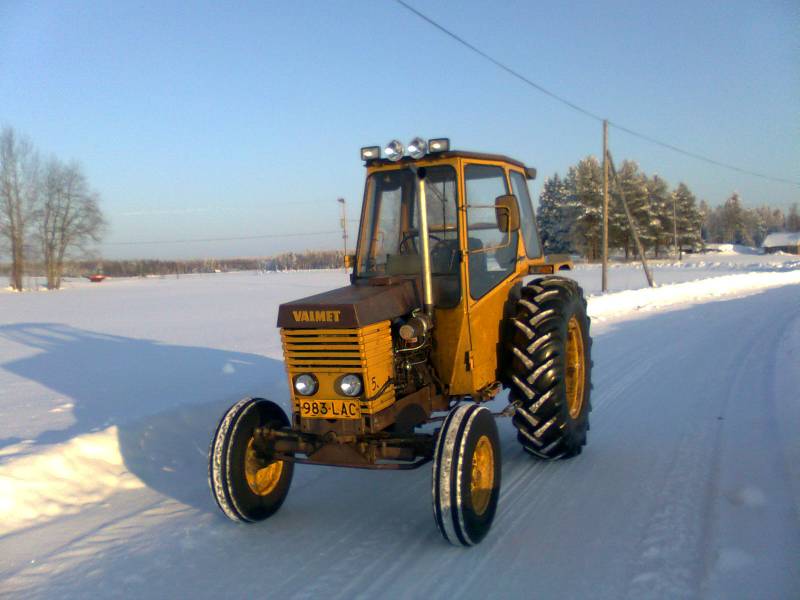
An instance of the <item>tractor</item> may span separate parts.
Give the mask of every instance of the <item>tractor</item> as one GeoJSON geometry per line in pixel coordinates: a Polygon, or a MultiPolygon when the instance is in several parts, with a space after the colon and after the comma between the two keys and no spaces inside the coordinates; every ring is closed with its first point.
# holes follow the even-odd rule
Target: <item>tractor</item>
{"type": "Polygon", "coordinates": [[[225,412],[212,439],[209,455],[209,481],[213,497],[224,514],[236,521],[254,523],[272,516],[286,499],[296,463],[367,469],[408,470],[432,463],[432,501],[435,523],[446,541],[458,546],[477,545],[488,533],[497,509],[501,479],[501,449],[495,417],[510,417],[523,450],[539,460],[565,459],[578,455],[586,443],[591,390],[590,325],[583,292],[576,282],[554,273],[566,264],[563,257],[552,262],[543,254],[527,183],[537,172],[518,161],[501,155],[452,150],[448,138],[414,139],[405,147],[396,139],[385,147],[362,147],[366,181],[355,255],[344,257],[352,270],[348,286],[280,305],[278,319],[291,398],[290,416],[277,403],[261,398],[245,398],[225,412]],[[508,387],[508,404],[494,414],[486,404],[508,387]]]}

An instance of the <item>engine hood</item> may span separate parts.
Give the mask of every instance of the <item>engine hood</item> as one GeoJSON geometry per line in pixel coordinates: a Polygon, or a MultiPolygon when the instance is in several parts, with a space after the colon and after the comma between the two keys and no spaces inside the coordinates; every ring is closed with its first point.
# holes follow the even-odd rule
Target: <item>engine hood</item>
{"type": "Polygon", "coordinates": [[[421,306],[420,298],[413,280],[402,280],[383,285],[371,285],[367,282],[347,286],[279,305],[277,326],[283,328],[301,329],[340,328],[358,328],[402,316],[421,306]]]}

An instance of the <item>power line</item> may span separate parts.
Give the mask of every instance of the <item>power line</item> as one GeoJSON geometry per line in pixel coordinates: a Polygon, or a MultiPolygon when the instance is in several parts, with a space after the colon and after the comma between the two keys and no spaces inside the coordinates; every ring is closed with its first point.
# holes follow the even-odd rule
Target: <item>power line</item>
{"type": "Polygon", "coordinates": [[[290,237],[301,237],[323,235],[341,233],[335,230],[328,231],[323,231],[296,233],[272,234],[248,236],[217,238],[197,238],[178,240],[164,240],[136,241],[114,242],[108,242],[103,245],[141,245],[164,244],[176,244],[202,242],[221,242],[277,238],[290,237]]]}
{"type": "MultiPolygon", "coordinates": [[[[401,6],[457,42],[519,80],[538,91],[576,111],[588,117],[601,122],[606,119],[591,111],[582,107],[536,83],[512,68],[483,51],[407,3],[403,0],[394,0],[401,6]]],[[[800,182],[768,175],[733,165],[693,152],[682,149],[672,144],[662,141],[609,120],[609,125],[623,132],[651,143],[692,158],[720,167],[771,181],[800,186],[800,182]]]]}
{"type": "Polygon", "coordinates": [[[542,93],[591,118],[595,119],[603,122],[603,118],[579,106],[536,83],[526,77],[473,45],[440,24],[406,3],[402,0],[394,0],[399,4],[450,37],[495,65],[506,72],[542,93]]]}
{"type": "Polygon", "coordinates": [[[609,124],[618,130],[639,138],[654,144],[681,154],[717,166],[748,175],[776,182],[784,183],[792,185],[800,186],[800,182],[752,171],[733,165],[721,162],[711,158],[689,151],[680,148],[668,143],[656,139],[613,122],[609,120],[609,124]]]}

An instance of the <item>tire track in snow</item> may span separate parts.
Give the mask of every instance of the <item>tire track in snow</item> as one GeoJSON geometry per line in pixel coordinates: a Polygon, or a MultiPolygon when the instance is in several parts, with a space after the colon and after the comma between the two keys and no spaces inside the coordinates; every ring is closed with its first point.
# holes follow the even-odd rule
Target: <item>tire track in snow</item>
{"type": "MultiPolygon", "coordinates": [[[[711,552],[709,531],[712,521],[713,507],[719,495],[719,463],[722,451],[721,439],[732,401],[741,397],[742,391],[760,387],[768,380],[761,368],[763,354],[779,335],[781,324],[763,312],[752,311],[760,317],[747,319],[732,334],[729,318],[721,323],[714,322],[705,339],[695,338],[689,357],[704,357],[712,364],[704,365],[684,361],[675,367],[697,386],[707,385],[715,394],[712,403],[705,405],[689,402],[684,398],[675,398],[675,406],[680,408],[685,420],[683,430],[669,466],[663,471],[660,488],[653,498],[654,511],[643,531],[628,588],[627,598],[650,597],[654,598],[693,597],[698,595],[708,568],[707,554],[711,552]]],[[[762,299],[756,298],[747,304],[759,304],[762,299]]]]}
{"type": "MultiPolygon", "coordinates": [[[[712,597],[800,597],[800,522],[794,509],[795,499],[791,487],[792,469],[798,475],[798,466],[787,461],[788,446],[782,435],[779,413],[780,403],[786,401],[776,393],[776,370],[797,370],[796,360],[782,353],[785,332],[797,331],[800,320],[800,304],[795,290],[782,291],[783,305],[780,310],[754,311],[758,319],[748,316],[755,324],[747,350],[746,367],[734,372],[715,440],[715,480],[709,488],[708,517],[705,521],[702,593],[712,597]]],[[[800,402],[796,387],[787,402],[800,402]]]]}

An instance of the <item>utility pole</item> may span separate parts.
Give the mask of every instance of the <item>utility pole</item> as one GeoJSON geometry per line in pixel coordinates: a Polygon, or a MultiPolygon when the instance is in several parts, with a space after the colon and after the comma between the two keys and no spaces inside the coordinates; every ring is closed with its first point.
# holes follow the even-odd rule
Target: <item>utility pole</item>
{"type": "Polygon", "coordinates": [[[609,204],[608,171],[608,163],[607,159],[608,153],[608,123],[605,119],[603,122],[603,215],[602,254],[602,292],[606,293],[608,290],[607,272],[608,266],[608,219],[609,204]]]}
{"type": "Polygon", "coordinates": [[[341,204],[341,222],[344,252],[343,257],[343,263],[346,271],[347,267],[347,231],[346,208],[346,202],[344,198],[338,198],[337,202],[341,204]]]}
{"type": "Polygon", "coordinates": [[[673,191],[672,195],[673,203],[673,223],[674,245],[676,258],[680,261],[681,257],[680,255],[680,251],[678,247],[677,229],[676,212],[676,195],[673,191]]]}

